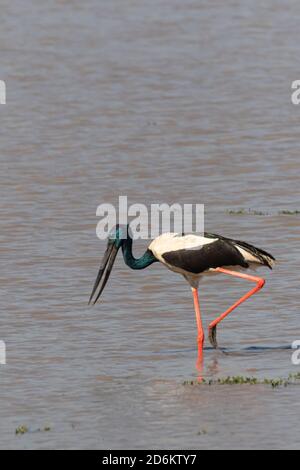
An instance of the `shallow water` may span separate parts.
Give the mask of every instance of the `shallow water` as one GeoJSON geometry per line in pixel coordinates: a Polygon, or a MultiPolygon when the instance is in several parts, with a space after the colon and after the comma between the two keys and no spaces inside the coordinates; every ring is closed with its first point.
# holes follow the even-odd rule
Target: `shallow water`
{"type": "MultiPolygon", "coordinates": [[[[299,338],[299,216],[280,215],[278,211],[299,209],[299,108],[290,104],[291,82],[299,78],[298,62],[299,8],[297,0],[242,3],[214,1],[96,1],[2,2],[0,79],[7,81],[7,106],[0,105],[1,210],[0,229],[2,270],[0,275],[1,337],[7,344],[7,366],[0,366],[0,448],[297,448],[299,439],[299,389],[293,386],[274,390],[264,386],[184,387],[182,381],[195,378],[196,330],[190,290],[182,278],[155,264],[143,272],[130,272],[119,258],[101,303],[92,309],[86,305],[105,245],[95,237],[96,207],[103,202],[116,203],[120,194],[128,195],[129,203],[204,203],[206,210],[205,229],[251,242],[272,252],[280,262],[273,272],[262,272],[268,282],[262,292],[239,309],[219,329],[219,343],[228,352],[205,350],[205,376],[250,375],[261,377],[283,377],[300,370],[291,364],[291,343],[299,338]],[[24,424],[31,430],[50,426],[52,431],[15,436],[15,428],[24,424]],[[242,207],[267,212],[266,216],[228,214],[242,207]]],[[[200,284],[200,298],[206,325],[249,287],[241,281],[220,278],[200,284]]],[[[141,253],[147,244],[139,242],[137,252],[141,253]]]]}

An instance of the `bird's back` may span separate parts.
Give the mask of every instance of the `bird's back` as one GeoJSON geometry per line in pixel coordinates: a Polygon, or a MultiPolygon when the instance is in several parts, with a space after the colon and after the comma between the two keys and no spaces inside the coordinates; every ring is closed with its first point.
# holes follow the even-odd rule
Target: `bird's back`
{"type": "Polygon", "coordinates": [[[156,238],[148,247],[153,253],[157,259],[170,268],[177,271],[195,274],[200,274],[204,272],[218,267],[233,266],[240,266],[245,269],[253,265],[264,265],[272,268],[275,260],[273,256],[261,249],[242,241],[232,239],[215,234],[205,232],[203,236],[191,234],[166,233],[156,238]]]}

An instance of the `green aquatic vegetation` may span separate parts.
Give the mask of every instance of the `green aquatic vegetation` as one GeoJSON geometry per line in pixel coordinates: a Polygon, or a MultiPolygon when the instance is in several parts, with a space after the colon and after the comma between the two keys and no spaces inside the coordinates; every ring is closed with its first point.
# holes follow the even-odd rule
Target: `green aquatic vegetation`
{"type": "Polygon", "coordinates": [[[289,374],[289,375],[288,379],[291,380],[296,380],[294,381],[300,380],[300,373],[295,373],[297,374],[289,374]]]}
{"type": "Polygon", "coordinates": [[[276,388],[280,386],[285,386],[289,385],[289,384],[288,380],[282,379],[265,379],[263,382],[264,385],[270,385],[273,387],[271,388],[276,388]]]}
{"type": "Polygon", "coordinates": [[[269,215],[269,213],[257,210],[251,209],[250,208],[248,209],[240,208],[242,209],[234,210],[227,210],[226,213],[228,213],[230,215],[250,215],[265,216],[269,215]]]}
{"type": "Polygon", "coordinates": [[[226,385],[243,384],[249,384],[254,385],[258,383],[258,379],[254,377],[247,377],[239,376],[235,376],[233,377],[227,377],[223,379],[218,379],[217,382],[222,385],[226,385]]]}
{"type": "Polygon", "coordinates": [[[224,378],[212,379],[206,380],[208,379],[196,380],[184,381],[183,384],[185,386],[193,386],[197,385],[199,386],[204,385],[208,386],[219,385],[265,385],[270,386],[275,389],[276,388],[282,386],[286,387],[287,386],[300,381],[300,373],[296,374],[290,374],[288,378],[259,379],[255,377],[239,376],[229,376],[224,378]]]}
{"type": "Polygon", "coordinates": [[[30,430],[26,427],[28,426],[20,425],[22,426],[18,426],[15,431],[16,436],[17,435],[21,435],[26,433],[30,430]]]}
{"type": "Polygon", "coordinates": [[[258,383],[258,379],[254,377],[233,376],[231,377],[229,376],[225,378],[211,379],[207,380],[203,379],[200,381],[195,380],[187,381],[184,382],[183,385],[210,385],[208,386],[215,385],[224,385],[245,384],[249,384],[253,385],[258,383]]]}
{"type": "Polygon", "coordinates": [[[27,426],[23,425],[21,425],[16,428],[15,433],[17,435],[21,435],[25,434],[29,432],[48,432],[52,429],[51,428],[50,426],[46,426],[43,428],[39,428],[34,430],[30,430],[27,426]]]}
{"type": "Polygon", "coordinates": [[[248,212],[243,209],[239,209],[241,210],[226,210],[226,213],[230,215],[243,215],[247,213],[248,212]]]}
{"type": "Polygon", "coordinates": [[[51,430],[50,426],[45,426],[44,428],[40,428],[36,431],[41,432],[49,432],[51,430]]]}
{"type": "Polygon", "coordinates": [[[298,210],[282,210],[277,214],[282,215],[299,215],[300,213],[300,211],[298,210]]]}
{"type": "MultiPolygon", "coordinates": [[[[230,215],[246,215],[263,216],[267,216],[271,215],[270,213],[259,210],[241,208],[241,209],[234,210],[236,209],[230,209],[226,210],[226,213],[230,215]]],[[[298,215],[300,214],[300,210],[281,210],[277,212],[272,215],[298,215]]]]}

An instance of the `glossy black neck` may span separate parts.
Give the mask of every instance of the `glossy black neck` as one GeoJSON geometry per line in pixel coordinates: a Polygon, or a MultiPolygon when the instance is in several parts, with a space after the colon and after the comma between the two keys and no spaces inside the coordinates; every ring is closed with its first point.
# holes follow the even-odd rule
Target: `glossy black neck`
{"type": "Polygon", "coordinates": [[[146,250],[146,252],[139,258],[134,258],[132,250],[133,241],[128,234],[128,239],[123,240],[122,247],[123,257],[126,264],[132,269],[137,270],[144,269],[154,263],[158,261],[150,250],[146,250]]]}

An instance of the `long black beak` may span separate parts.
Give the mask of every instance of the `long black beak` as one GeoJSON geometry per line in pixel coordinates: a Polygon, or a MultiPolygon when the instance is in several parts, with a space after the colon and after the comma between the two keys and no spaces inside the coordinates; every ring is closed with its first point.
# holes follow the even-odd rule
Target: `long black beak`
{"type": "Polygon", "coordinates": [[[109,243],[101,263],[100,267],[93,289],[89,300],[89,304],[91,303],[94,296],[96,294],[95,301],[94,299],[93,304],[95,304],[99,298],[109,278],[118,250],[118,246],[117,248],[114,243],[109,243]],[[100,284],[102,279],[102,284],[100,284]],[[97,290],[99,286],[99,291],[97,290]]]}

